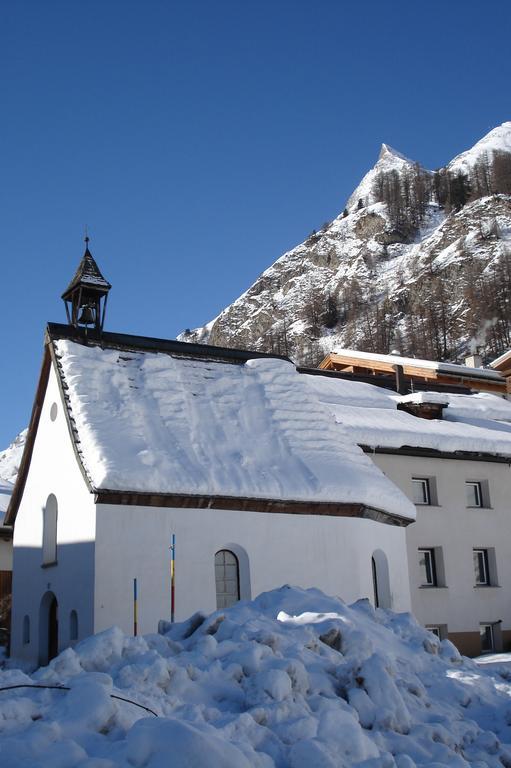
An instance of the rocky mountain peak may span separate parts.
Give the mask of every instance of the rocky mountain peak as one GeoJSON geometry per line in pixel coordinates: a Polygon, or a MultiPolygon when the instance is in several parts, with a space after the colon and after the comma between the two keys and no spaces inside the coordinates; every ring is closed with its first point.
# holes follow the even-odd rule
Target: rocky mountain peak
{"type": "Polygon", "coordinates": [[[459,362],[476,336],[480,353],[489,361],[511,345],[511,201],[511,121],[494,129],[472,148],[434,175],[384,143],[377,161],[351,195],[342,214],[274,262],[248,290],[207,325],[181,336],[182,340],[241,347],[289,355],[299,363],[313,365],[336,346],[383,353],[398,347],[405,356],[459,362]],[[456,163],[464,162],[469,180],[457,179],[456,163]],[[473,158],[489,156],[482,170],[473,158]]]}
{"type": "Polygon", "coordinates": [[[378,157],[378,161],[383,160],[387,161],[388,160],[396,159],[402,161],[412,164],[414,163],[404,155],[386,143],[382,143],[378,157]]]}

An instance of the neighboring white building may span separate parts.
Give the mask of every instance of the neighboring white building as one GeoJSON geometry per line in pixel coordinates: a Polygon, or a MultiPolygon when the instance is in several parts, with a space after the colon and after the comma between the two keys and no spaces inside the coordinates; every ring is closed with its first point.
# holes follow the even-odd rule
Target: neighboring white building
{"type": "Polygon", "coordinates": [[[388,389],[354,379],[352,375],[330,373],[326,375],[306,376],[312,388],[347,435],[360,445],[401,491],[417,504],[417,521],[406,529],[412,610],[422,624],[432,627],[442,637],[448,636],[464,653],[475,655],[485,650],[511,648],[511,403],[505,398],[488,393],[454,394],[447,391],[424,391],[402,396],[388,389]]]}

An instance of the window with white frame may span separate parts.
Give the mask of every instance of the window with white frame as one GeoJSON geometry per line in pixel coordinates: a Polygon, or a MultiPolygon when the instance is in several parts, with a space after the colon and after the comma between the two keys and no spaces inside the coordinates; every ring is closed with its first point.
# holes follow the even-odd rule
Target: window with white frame
{"type": "Polygon", "coordinates": [[[431,500],[429,478],[412,478],[412,482],[413,500],[416,505],[431,505],[431,500]]]}
{"type": "Polygon", "coordinates": [[[483,507],[483,498],[481,482],[477,481],[466,481],[465,485],[466,493],[466,497],[467,507],[483,507]]]}
{"type": "Polygon", "coordinates": [[[434,548],[422,548],[418,550],[419,558],[420,580],[421,586],[437,586],[437,579],[435,559],[435,552],[434,548]]]}
{"type": "Polygon", "coordinates": [[[490,585],[490,577],[489,566],[488,549],[473,549],[473,557],[475,576],[475,583],[477,586],[490,585]]]}
{"type": "Polygon", "coordinates": [[[447,625],[443,624],[437,625],[426,625],[426,629],[435,635],[439,640],[443,640],[447,638],[448,634],[447,625]]]}
{"type": "Polygon", "coordinates": [[[43,565],[49,565],[57,562],[57,525],[58,505],[55,495],[50,494],[46,502],[43,512],[43,530],[42,543],[43,565]]]}
{"type": "Polygon", "coordinates": [[[494,629],[493,624],[489,623],[488,624],[482,623],[480,625],[481,653],[487,653],[493,651],[495,648],[494,633],[494,629]]]}

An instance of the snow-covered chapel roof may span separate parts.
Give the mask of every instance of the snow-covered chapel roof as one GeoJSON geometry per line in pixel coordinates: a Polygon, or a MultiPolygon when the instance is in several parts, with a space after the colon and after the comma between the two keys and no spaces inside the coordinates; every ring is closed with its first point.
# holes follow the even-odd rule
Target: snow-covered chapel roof
{"type": "Polygon", "coordinates": [[[415,517],[414,507],[334,421],[329,412],[291,362],[266,355],[226,360],[214,347],[203,347],[203,355],[195,355],[196,346],[172,341],[168,351],[137,347],[135,336],[133,344],[108,343],[109,334],[104,334],[100,343],[85,343],[55,334],[52,343],[79,454],[93,490],[162,494],[185,494],[284,501],[357,505],[380,512],[410,521],[415,517]]]}

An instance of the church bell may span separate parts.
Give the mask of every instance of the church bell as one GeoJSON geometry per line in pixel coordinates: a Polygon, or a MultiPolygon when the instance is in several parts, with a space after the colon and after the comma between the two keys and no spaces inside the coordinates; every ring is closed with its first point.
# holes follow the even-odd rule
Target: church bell
{"type": "Polygon", "coordinates": [[[81,315],[78,318],[77,323],[80,325],[95,325],[96,321],[96,314],[95,307],[91,305],[85,305],[82,309],[81,315]]]}

